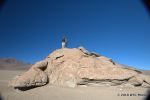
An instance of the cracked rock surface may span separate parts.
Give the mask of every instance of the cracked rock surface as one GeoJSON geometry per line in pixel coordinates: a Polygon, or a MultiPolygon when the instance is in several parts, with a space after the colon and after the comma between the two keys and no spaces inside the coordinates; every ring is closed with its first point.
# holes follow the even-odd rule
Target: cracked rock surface
{"type": "Polygon", "coordinates": [[[28,87],[26,88],[41,86],[48,84],[51,85],[67,87],[75,87],[79,85],[83,85],[104,86],[114,86],[128,84],[132,86],[137,86],[150,87],[150,77],[142,74],[141,72],[135,69],[125,68],[121,65],[114,62],[113,60],[95,53],[91,53],[86,50],[79,48],[64,48],[56,50],[49,55],[42,61],[35,63],[28,71],[17,77],[13,79],[9,82],[9,86],[11,86],[15,88],[18,88],[23,87],[21,88],[28,87]]]}

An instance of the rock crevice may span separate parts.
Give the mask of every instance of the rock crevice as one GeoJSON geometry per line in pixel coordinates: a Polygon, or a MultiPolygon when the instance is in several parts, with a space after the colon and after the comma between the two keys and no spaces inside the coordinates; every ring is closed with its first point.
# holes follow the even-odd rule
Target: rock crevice
{"type": "Polygon", "coordinates": [[[114,62],[113,60],[106,57],[98,54],[96,53],[91,53],[85,49],[80,47],[81,48],[71,48],[73,49],[68,48],[64,48],[56,50],[49,55],[48,56],[48,57],[41,61],[34,64],[28,71],[17,77],[9,82],[9,86],[11,86],[15,88],[23,88],[23,89],[41,86],[48,84],[51,85],[69,87],[75,87],[80,85],[107,86],[114,86],[128,84],[132,85],[133,87],[137,86],[146,87],[150,87],[150,79],[148,76],[144,75],[139,71],[135,69],[125,68],[121,65],[114,62]]]}

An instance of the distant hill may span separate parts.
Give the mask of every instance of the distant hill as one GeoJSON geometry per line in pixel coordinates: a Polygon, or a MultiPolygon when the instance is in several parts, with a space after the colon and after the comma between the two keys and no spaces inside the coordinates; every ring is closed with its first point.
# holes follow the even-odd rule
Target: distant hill
{"type": "Polygon", "coordinates": [[[31,64],[28,64],[18,60],[14,58],[0,58],[0,69],[5,70],[26,70],[30,68],[31,66],[31,64]]]}

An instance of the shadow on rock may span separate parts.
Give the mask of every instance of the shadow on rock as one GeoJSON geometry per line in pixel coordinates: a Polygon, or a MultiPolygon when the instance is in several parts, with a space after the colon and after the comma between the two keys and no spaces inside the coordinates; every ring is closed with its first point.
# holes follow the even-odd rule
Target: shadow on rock
{"type": "Polygon", "coordinates": [[[16,90],[23,91],[29,90],[35,88],[35,86],[31,86],[33,87],[17,87],[13,88],[16,90]]]}
{"type": "MultiPolygon", "coordinates": [[[[24,91],[30,90],[36,88],[41,87],[43,86],[31,86],[29,87],[16,87],[14,88],[15,90],[24,91]]],[[[1,99],[0,98],[0,100],[1,100],[1,99]]]]}

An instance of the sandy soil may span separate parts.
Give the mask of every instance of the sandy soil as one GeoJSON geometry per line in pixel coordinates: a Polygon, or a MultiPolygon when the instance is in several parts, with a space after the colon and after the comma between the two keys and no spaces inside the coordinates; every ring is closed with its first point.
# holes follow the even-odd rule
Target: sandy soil
{"type": "MultiPolygon", "coordinates": [[[[8,80],[21,73],[25,71],[16,71],[0,70],[0,96],[1,96],[0,100],[111,100],[144,100],[147,94],[148,88],[142,88],[138,87],[134,88],[116,87],[81,87],[73,88],[57,87],[48,85],[41,87],[40,87],[26,91],[17,91],[10,87],[8,87],[8,80]]],[[[148,72],[147,73],[148,75],[148,72]]]]}

